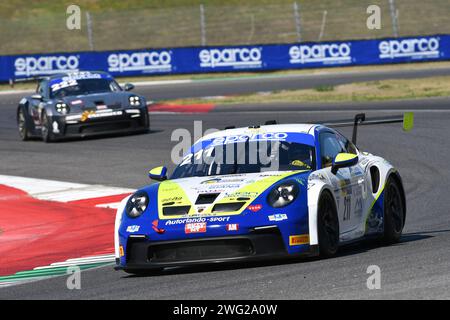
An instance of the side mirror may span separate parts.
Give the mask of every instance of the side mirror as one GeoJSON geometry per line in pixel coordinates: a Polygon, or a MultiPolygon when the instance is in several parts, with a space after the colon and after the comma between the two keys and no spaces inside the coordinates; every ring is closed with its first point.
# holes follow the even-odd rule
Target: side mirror
{"type": "Polygon", "coordinates": [[[41,101],[43,100],[43,96],[39,94],[34,94],[30,97],[35,100],[41,101]]]}
{"type": "Polygon", "coordinates": [[[334,158],[331,170],[333,174],[337,173],[339,169],[356,165],[358,162],[358,155],[347,153],[340,153],[334,158]]]}
{"type": "Polygon", "coordinates": [[[161,167],[157,167],[150,170],[148,174],[149,174],[150,179],[158,181],[163,181],[167,179],[167,168],[164,166],[159,166],[161,167]]]}
{"type": "Polygon", "coordinates": [[[135,87],[134,85],[130,83],[126,83],[124,86],[124,90],[127,91],[133,90],[135,87]]]}

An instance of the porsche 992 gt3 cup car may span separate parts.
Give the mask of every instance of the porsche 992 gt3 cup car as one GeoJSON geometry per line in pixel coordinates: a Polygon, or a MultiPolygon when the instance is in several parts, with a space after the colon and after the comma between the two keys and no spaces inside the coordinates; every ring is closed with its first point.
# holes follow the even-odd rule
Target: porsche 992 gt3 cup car
{"type": "Polygon", "coordinates": [[[117,212],[115,230],[116,269],[122,269],[130,273],[139,273],[149,269],[205,263],[230,262],[288,257],[321,255],[325,257],[334,256],[340,245],[370,237],[378,237],[389,243],[399,241],[405,223],[406,213],[405,192],[399,172],[386,159],[359,150],[354,143],[332,128],[322,125],[303,124],[281,125],[274,124],[247,128],[233,128],[207,135],[195,143],[168,180],[166,167],[158,167],[149,172],[150,178],[161,182],[144,187],[123,201],[117,212]]]}
{"type": "Polygon", "coordinates": [[[131,84],[126,84],[124,89],[106,72],[78,72],[54,75],[40,79],[37,87],[36,94],[23,98],[20,102],[17,111],[17,122],[21,139],[25,140],[35,137],[40,137],[46,142],[68,137],[82,137],[91,135],[127,132],[145,132],[149,130],[149,117],[145,97],[129,92],[135,87],[131,84]]]}

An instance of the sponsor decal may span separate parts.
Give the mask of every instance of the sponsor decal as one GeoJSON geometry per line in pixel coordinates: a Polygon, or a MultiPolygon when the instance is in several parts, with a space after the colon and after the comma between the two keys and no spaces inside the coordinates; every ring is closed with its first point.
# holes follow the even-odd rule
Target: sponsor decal
{"type": "Polygon", "coordinates": [[[209,179],[201,182],[201,184],[212,184],[217,183],[223,180],[219,178],[212,178],[214,179],[209,179]]]}
{"type": "Polygon", "coordinates": [[[276,215],[272,215],[268,216],[269,220],[270,221],[274,221],[276,222],[281,221],[289,219],[288,218],[286,214],[274,214],[276,215]]]}
{"type": "Polygon", "coordinates": [[[200,67],[203,68],[231,67],[235,69],[244,68],[262,68],[262,48],[253,47],[251,48],[240,48],[204,49],[200,51],[199,55],[200,63],[200,67]]]}
{"type": "Polygon", "coordinates": [[[333,43],[331,44],[308,44],[291,46],[289,50],[290,64],[309,64],[313,63],[330,64],[344,64],[351,63],[352,59],[351,54],[351,43],[333,43]]]}
{"type": "Polygon", "coordinates": [[[379,45],[379,58],[382,59],[408,58],[417,59],[434,58],[438,58],[440,54],[439,47],[440,49],[440,39],[437,37],[433,37],[431,38],[419,38],[399,40],[391,40],[381,41],[379,45]]]}
{"type": "Polygon", "coordinates": [[[211,223],[224,222],[228,222],[230,218],[229,216],[213,216],[211,217],[197,217],[187,218],[171,219],[166,221],[165,224],[167,226],[174,225],[178,225],[194,223],[211,223]]]}
{"type": "Polygon", "coordinates": [[[262,209],[262,205],[261,204],[257,204],[255,205],[250,205],[247,207],[250,211],[255,212],[257,212],[262,209]]]}
{"type": "Polygon", "coordinates": [[[239,229],[239,224],[227,224],[226,226],[226,230],[229,231],[238,231],[239,229]]]}
{"type": "Polygon", "coordinates": [[[79,66],[79,57],[74,55],[64,56],[50,55],[46,56],[34,57],[20,57],[15,60],[14,65],[15,69],[14,76],[30,76],[41,75],[54,74],[64,72],[77,71],[79,66]]]}
{"type": "Polygon", "coordinates": [[[138,232],[140,228],[140,226],[138,225],[131,225],[127,227],[126,231],[131,233],[138,232]]]}
{"type": "Polygon", "coordinates": [[[124,249],[122,245],[121,247],[120,245],[119,250],[120,257],[123,257],[124,255],[124,249]]]}
{"type": "Polygon", "coordinates": [[[163,51],[151,51],[128,53],[114,53],[109,55],[107,59],[108,63],[108,72],[115,72],[140,71],[145,73],[166,72],[172,72],[172,51],[163,51]]]}
{"type": "Polygon", "coordinates": [[[212,146],[234,143],[244,142],[269,141],[285,141],[289,134],[285,132],[272,132],[270,133],[258,133],[254,134],[232,135],[224,137],[215,138],[212,142],[212,146]]]}
{"type": "Polygon", "coordinates": [[[309,243],[309,235],[307,234],[303,234],[305,235],[293,235],[289,236],[289,245],[291,246],[295,246],[307,244],[309,243]]]}
{"type": "Polygon", "coordinates": [[[124,113],[121,111],[116,111],[106,110],[98,112],[96,112],[92,110],[86,110],[88,111],[84,111],[81,116],[80,121],[83,122],[87,121],[88,119],[99,118],[107,117],[118,116],[122,115],[124,113]]]}
{"type": "Polygon", "coordinates": [[[108,108],[108,106],[106,105],[97,105],[96,108],[98,110],[104,110],[108,108]]]}
{"type": "Polygon", "coordinates": [[[185,232],[186,234],[197,233],[205,233],[206,231],[206,223],[189,223],[185,225],[185,232]]]}
{"type": "Polygon", "coordinates": [[[159,234],[163,234],[165,231],[165,229],[158,228],[158,222],[159,222],[157,219],[152,222],[152,228],[155,232],[159,234]]]}
{"type": "Polygon", "coordinates": [[[74,105],[78,105],[83,103],[83,101],[79,99],[80,100],[75,100],[71,101],[71,104],[74,105]]]}

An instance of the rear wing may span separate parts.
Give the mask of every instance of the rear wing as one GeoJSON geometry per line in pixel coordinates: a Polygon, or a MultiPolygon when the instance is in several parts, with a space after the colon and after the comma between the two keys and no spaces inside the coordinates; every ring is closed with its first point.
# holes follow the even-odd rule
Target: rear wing
{"type": "MultiPolygon", "coordinates": [[[[407,132],[413,129],[414,123],[414,112],[407,112],[402,115],[398,115],[385,117],[379,117],[367,119],[365,113],[356,114],[354,119],[346,120],[337,120],[326,122],[314,122],[325,126],[332,127],[348,127],[353,126],[352,142],[356,145],[357,137],[358,126],[367,125],[387,124],[396,123],[403,123],[403,130],[407,132]]],[[[273,120],[265,121],[265,125],[273,125],[277,124],[277,121],[273,120]]],[[[225,128],[226,129],[235,128],[234,126],[225,128]]]]}
{"type": "Polygon", "coordinates": [[[366,119],[366,114],[362,113],[355,115],[354,120],[341,120],[322,123],[321,124],[326,126],[333,127],[346,127],[353,126],[352,142],[356,145],[357,137],[358,126],[384,124],[399,123],[403,123],[403,130],[407,132],[412,130],[414,125],[414,112],[407,112],[402,115],[391,116],[387,117],[381,117],[366,119]]]}

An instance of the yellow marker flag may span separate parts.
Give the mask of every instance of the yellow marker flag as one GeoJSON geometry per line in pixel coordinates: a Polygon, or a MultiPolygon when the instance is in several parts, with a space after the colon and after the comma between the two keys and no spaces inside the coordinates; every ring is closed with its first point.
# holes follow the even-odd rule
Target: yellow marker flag
{"type": "Polygon", "coordinates": [[[406,112],[405,114],[404,112],[403,123],[403,130],[407,132],[412,130],[414,126],[414,113],[412,112],[406,112]]]}

